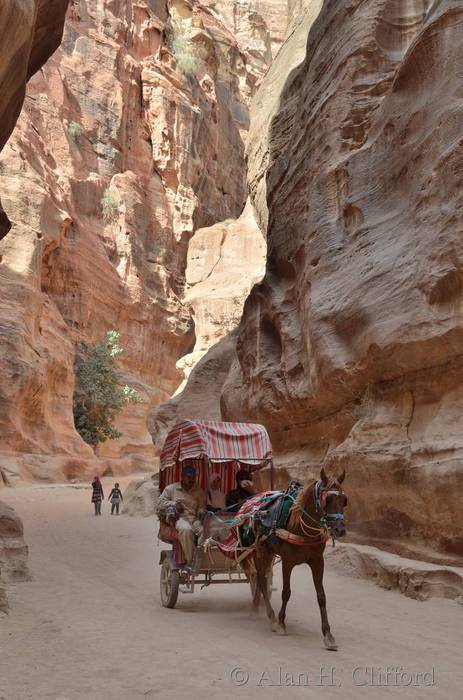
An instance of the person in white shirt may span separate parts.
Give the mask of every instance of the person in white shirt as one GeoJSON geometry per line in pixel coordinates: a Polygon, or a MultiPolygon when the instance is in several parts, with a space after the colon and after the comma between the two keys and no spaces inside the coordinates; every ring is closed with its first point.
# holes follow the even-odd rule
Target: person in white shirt
{"type": "Polygon", "coordinates": [[[195,466],[186,463],[182,468],[181,475],[181,481],[167,486],[160,496],[157,508],[157,515],[174,524],[188,565],[192,564],[194,558],[196,543],[196,537],[200,537],[203,531],[202,520],[205,514],[206,499],[205,492],[196,484],[197,476],[195,466]]]}

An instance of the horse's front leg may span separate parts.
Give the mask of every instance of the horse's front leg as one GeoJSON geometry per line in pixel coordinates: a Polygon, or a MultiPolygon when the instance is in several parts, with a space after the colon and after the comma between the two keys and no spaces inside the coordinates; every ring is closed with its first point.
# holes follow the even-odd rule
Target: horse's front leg
{"type": "Polygon", "coordinates": [[[277,625],[276,617],[270,601],[268,586],[268,575],[273,559],[273,553],[264,547],[257,549],[255,558],[257,577],[257,583],[264,601],[268,618],[270,620],[272,631],[276,631],[277,625]]]}
{"type": "Polygon", "coordinates": [[[323,555],[322,556],[313,560],[309,560],[308,563],[311,569],[321,616],[322,630],[325,647],[329,650],[337,650],[338,648],[335,639],[331,633],[326,608],[326,597],[323,585],[324,563],[323,555]]]}
{"type": "Polygon", "coordinates": [[[292,571],[294,564],[289,559],[282,558],[282,571],[283,579],[282,600],[282,604],[278,618],[278,627],[276,631],[280,634],[285,635],[287,634],[285,625],[286,611],[287,604],[291,596],[290,581],[292,571]]]}

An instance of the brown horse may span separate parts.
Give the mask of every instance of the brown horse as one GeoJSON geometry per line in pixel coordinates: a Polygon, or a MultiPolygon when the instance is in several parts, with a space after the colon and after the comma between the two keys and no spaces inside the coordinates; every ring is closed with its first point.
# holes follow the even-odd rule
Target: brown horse
{"type": "Polygon", "coordinates": [[[264,598],[267,614],[273,630],[280,634],[286,634],[285,620],[287,604],[291,595],[290,580],[293,567],[300,564],[308,564],[311,569],[321,615],[322,632],[326,649],[337,650],[337,644],[330,630],[326,608],[326,599],[323,584],[325,542],[331,537],[338,537],[345,534],[343,511],[348,502],[341,485],[345,477],[345,471],[338,478],[328,477],[322,467],[319,480],[308,484],[301,490],[290,511],[286,530],[276,530],[277,537],[272,537],[257,544],[254,556],[254,563],[257,575],[257,583],[254,599],[254,608],[258,607],[260,596],[264,598]],[[281,557],[283,578],[282,605],[277,620],[270,602],[268,580],[274,556],[281,557]]]}

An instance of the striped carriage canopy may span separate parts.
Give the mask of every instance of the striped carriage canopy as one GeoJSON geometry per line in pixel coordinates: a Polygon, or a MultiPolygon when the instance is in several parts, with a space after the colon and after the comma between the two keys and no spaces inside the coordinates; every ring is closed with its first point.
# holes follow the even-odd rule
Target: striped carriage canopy
{"type": "Polygon", "coordinates": [[[266,428],[257,424],[228,422],[183,420],[172,429],[167,436],[160,457],[160,489],[179,480],[182,463],[186,461],[195,465],[198,471],[198,484],[205,490],[212,474],[221,475],[222,491],[227,492],[235,487],[235,474],[241,468],[246,468],[252,472],[272,464],[272,448],[266,428]]]}

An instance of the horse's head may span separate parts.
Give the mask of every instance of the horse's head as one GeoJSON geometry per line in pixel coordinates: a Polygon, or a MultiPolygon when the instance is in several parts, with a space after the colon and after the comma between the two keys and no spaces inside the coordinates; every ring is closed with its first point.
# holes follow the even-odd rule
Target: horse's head
{"type": "Polygon", "coordinates": [[[328,477],[323,467],[320,473],[320,479],[317,485],[317,493],[316,495],[318,507],[322,510],[330,534],[336,537],[343,537],[346,533],[346,528],[344,518],[344,509],[348,504],[347,498],[342,488],[342,484],[345,478],[345,469],[338,478],[332,477],[328,477]]]}

